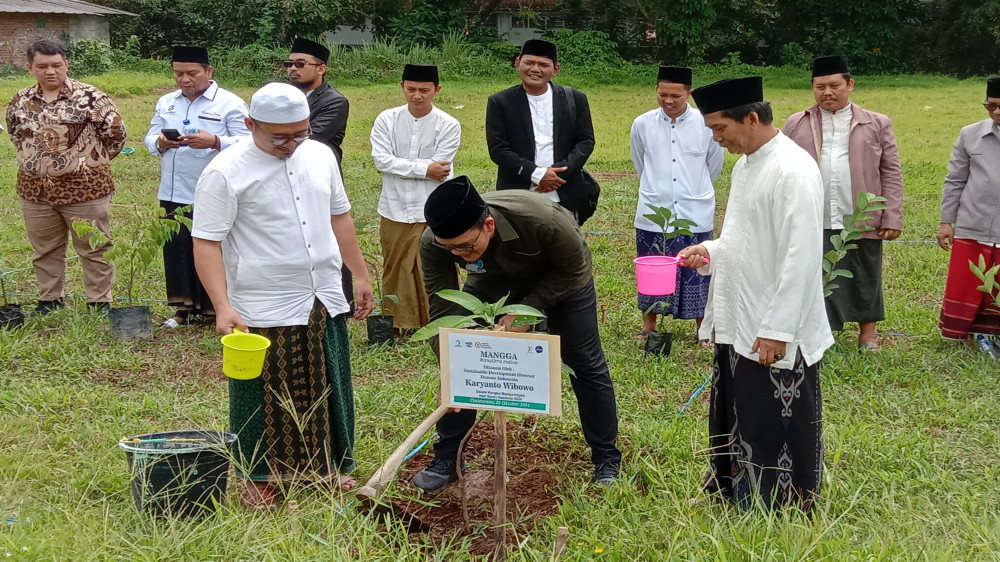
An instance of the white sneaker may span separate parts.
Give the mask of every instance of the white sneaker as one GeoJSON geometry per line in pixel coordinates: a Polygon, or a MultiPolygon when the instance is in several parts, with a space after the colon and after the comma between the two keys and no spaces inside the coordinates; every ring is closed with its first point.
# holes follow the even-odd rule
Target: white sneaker
{"type": "Polygon", "coordinates": [[[174,329],[178,328],[180,324],[172,317],[164,321],[162,325],[169,328],[174,329]]]}

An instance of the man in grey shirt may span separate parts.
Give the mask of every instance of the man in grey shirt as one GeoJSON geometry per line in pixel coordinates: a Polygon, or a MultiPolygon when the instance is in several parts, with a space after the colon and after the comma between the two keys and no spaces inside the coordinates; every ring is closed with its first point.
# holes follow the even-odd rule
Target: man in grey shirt
{"type": "Polygon", "coordinates": [[[1000,181],[1000,169],[997,165],[1000,160],[1000,76],[988,78],[986,98],[983,104],[990,117],[962,128],[953,150],[942,195],[941,222],[936,238],[940,247],[951,252],[945,295],[939,324],[943,337],[951,339],[969,339],[974,333],[1000,334],[1000,311],[993,305],[994,299],[977,289],[981,282],[970,270],[970,261],[978,265],[980,258],[984,258],[987,270],[1000,262],[1000,181]]]}

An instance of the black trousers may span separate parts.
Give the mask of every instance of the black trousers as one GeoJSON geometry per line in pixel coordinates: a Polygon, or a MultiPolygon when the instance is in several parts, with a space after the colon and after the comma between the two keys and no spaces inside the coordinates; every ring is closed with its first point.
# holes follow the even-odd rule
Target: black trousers
{"type": "MultiPolygon", "coordinates": [[[[597,305],[594,285],[592,280],[589,284],[546,310],[550,334],[561,336],[561,360],[572,369],[571,383],[578,402],[581,423],[586,442],[591,448],[591,459],[596,464],[606,462],[621,462],[621,453],[617,447],[618,421],[613,384],[601,344],[597,321],[597,305]]],[[[435,456],[455,460],[462,439],[475,423],[477,410],[464,409],[459,412],[446,414],[437,424],[438,440],[434,446],[435,456]]],[[[501,295],[476,295],[481,298],[498,299],[501,295]]]]}

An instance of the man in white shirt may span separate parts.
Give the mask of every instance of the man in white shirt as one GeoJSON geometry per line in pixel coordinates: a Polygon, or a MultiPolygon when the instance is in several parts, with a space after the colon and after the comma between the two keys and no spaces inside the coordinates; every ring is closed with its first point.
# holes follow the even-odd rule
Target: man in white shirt
{"type": "Polygon", "coordinates": [[[825,188],[823,226],[824,253],[834,249],[829,239],[844,228],[844,215],[853,213],[858,196],[863,191],[884,198],[885,211],[871,211],[872,220],[861,223],[874,227],[854,243],[857,247],[836,264],[836,268],[850,271],[853,277],[838,278],[837,287],[825,302],[832,330],[841,331],[845,322],[857,322],[859,326],[858,349],[879,352],[876,324],[885,318],[882,288],[882,246],[884,241],[896,239],[901,234],[902,224],[903,180],[898,148],[891,121],[888,116],[861,107],[849,99],[854,83],[845,60],[837,55],[814,59],[812,86],[816,105],[789,117],[782,131],[812,156],[819,165],[825,188]]]}
{"type": "MultiPolygon", "coordinates": [[[[161,179],[158,192],[161,207],[170,215],[179,208],[193,203],[196,184],[201,173],[219,152],[249,134],[244,122],[248,112],[247,104],[237,95],[220,87],[213,79],[213,71],[207,49],[195,46],[174,46],[172,54],[172,70],[178,89],[163,96],[158,101],[144,142],[150,153],[161,158],[161,179]]],[[[164,245],[163,253],[168,305],[177,309],[173,317],[166,320],[163,325],[173,328],[185,323],[191,315],[214,314],[213,306],[198,277],[195,269],[190,230],[182,225],[180,232],[164,245]]],[[[192,217],[193,210],[186,215],[192,217]]]]}
{"type": "Polygon", "coordinates": [[[557,46],[549,41],[532,39],[525,42],[514,64],[522,83],[489,96],[485,127],[490,158],[498,167],[496,189],[528,189],[543,194],[571,211],[581,226],[595,212],[600,191],[599,185],[583,167],[593,151],[595,142],[588,100],[583,92],[550,82],[559,72],[557,46]]]}
{"type": "MultiPolygon", "coordinates": [[[[631,129],[631,157],[639,179],[638,204],[635,219],[637,255],[675,255],[683,248],[712,239],[715,209],[715,192],[712,182],[721,172],[724,156],[723,148],[713,140],[711,131],[706,128],[701,113],[688,105],[692,84],[692,69],[683,67],[660,66],[656,91],[659,107],[636,118],[631,129]],[[661,228],[644,216],[651,213],[650,205],[669,209],[674,218],[692,221],[691,235],[680,235],[666,240],[661,228]]],[[[644,314],[640,337],[655,330],[657,314],[671,315],[679,319],[695,319],[697,331],[701,324],[707,299],[710,278],[688,269],[678,268],[676,292],[671,296],[638,294],[638,307],[644,314]]]]}
{"type": "Polygon", "coordinates": [[[461,127],[457,120],[432,104],[441,89],[437,67],[433,65],[407,64],[404,68],[401,85],[407,104],[384,111],[376,118],[371,133],[372,155],[376,167],[383,175],[378,210],[381,217],[380,234],[383,258],[382,291],[382,307],[385,314],[392,315],[395,329],[400,332],[418,328],[429,323],[428,300],[422,276],[419,252],[419,241],[427,225],[424,215],[424,206],[430,193],[442,182],[453,177],[452,164],[461,142],[461,127]],[[395,295],[398,299],[397,305],[384,295],[395,295]]]}
{"type": "Polygon", "coordinates": [[[246,122],[253,139],[235,145],[211,162],[202,175],[195,193],[194,250],[198,273],[216,308],[216,328],[220,334],[249,329],[272,340],[261,377],[247,381],[230,380],[230,427],[239,437],[240,477],[250,481],[240,499],[253,507],[273,506],[277,501],[275,482],[315,480],[348,489],[356,482],[343,474],[353,470],[354,412],[346,313],[349,309],[341,286],[340,267],[345,262],[355,276],[356,318],[365,318],[372,309],[372,293],[336,158],[326,145],[309,139],[309,107],[304,93],[289,84],[271,83],[254,93],[246,122]]]}
{"type": "Polygon", "coordinates": [[[810,510],[820,490],[822,465],[821,402],[818,372],[823,353],[833,342],[824,307],[822,280],[822,178],[812,157],[773,126],[770,104],[764,101],[761,76],[720,81],[694,90],[693,96],[716,140],[731,153],[743,155],[733,168],[730,194],[720,237],[680,251],[685,265],[713,275],[700,336],[715,342],[715,362],[709,422],[711,470],[705,487],[746,508],[758,503],[768,508],[787,503],[810,510]]]}

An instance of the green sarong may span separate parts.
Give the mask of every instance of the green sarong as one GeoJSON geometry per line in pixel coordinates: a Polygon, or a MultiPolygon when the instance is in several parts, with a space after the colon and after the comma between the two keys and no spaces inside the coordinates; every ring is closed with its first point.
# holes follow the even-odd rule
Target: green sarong
{"type": "Polygon", "coordinates": [[[237,434],[237,473],[241,478],[256,481],[326,481],[338,473],[348,473],[354,470],[354,409],[348,334],[345,315],[330,317],[318,299],[310,313],[309,325],[251,329],[271,340],[261,377],[249,380],[229,380],[230,408],[230,430],[237,434]]]}

